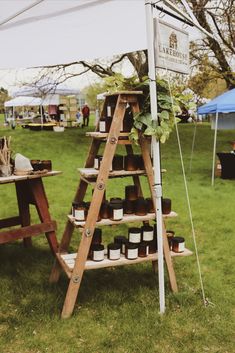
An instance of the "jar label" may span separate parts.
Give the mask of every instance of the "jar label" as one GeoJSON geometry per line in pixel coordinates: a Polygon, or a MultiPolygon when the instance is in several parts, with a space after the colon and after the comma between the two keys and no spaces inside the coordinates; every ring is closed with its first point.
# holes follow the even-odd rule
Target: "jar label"
{"type": "Polygon", "coordinates": [[[147,245],[146,248],[146,254],[148,257],[149,253],[149,245],[147,245]]]}
{"type": "Polygon", "coordinates": [[[125,254],[125,243],[122,243],[121,248],[122,255],[123,254],[125,254]]]}
{"type": "Polygon", "coordinates": [[[94,167],[95,169],[99,169],[99,160],[100,159],[96,158],[94,160],[94,167]]]}
{"type": "Polygon", "coordinates": [[[141,233],[129,233],[129,242],[134,243],[140,243],[141,239],[141,233]]]}
{"type": "Polygon", "coordinates": [[[102,132],[106,132],[106,122],[104,121],[100,121],[99,124],[99,131],[102,132]]]}
{"type": "Polygon", "coordinates": [[[134,249],[127,249],[127,258],[130,259],[136,259],[138,256],[138,248],[134,249]]]}
{"type": "Polygon", "coordinates": [[[85,219],[85,211],[83,210],[75,210],[74,213],[75,220],[80,221],[84,221],[85,219]]]}
{"type": "Polygon", "coordinates": [[[121,220],[123,217],[123,208],[119,209],[114,209],[113,212],[113,220],[121,220]]]}
{"type": "Polygon", "coordinates": [[[185,243],[183,242],[181,243],[179,243],[178,246],[178,250],[179,252],[183,252],[185,249],[185,243]]]}
{"type": "Polygon", "coordinates": [[[153,231],[143,231],[143,241],[152,241],[153,239],[153,234],[154,236],[153,231]]]}
{"type": "Polygon", "coordinates": [[[110,117],[111,117],[111,106],[107,106],[107,116],[110,117]]]}
{"type": "Polygon", "coordinates": [[[112,249],[109,249],[109,259],[112,260],[118,260],[120,257],[120,249],[114,249],[116,250],[112,249]]]}
{"type": "Polygon", "coordinates": [[[100,261],[104,260],[104,250],[100,250],[98,251],[93,251],[93,260],[96,261],[100,261]]]}

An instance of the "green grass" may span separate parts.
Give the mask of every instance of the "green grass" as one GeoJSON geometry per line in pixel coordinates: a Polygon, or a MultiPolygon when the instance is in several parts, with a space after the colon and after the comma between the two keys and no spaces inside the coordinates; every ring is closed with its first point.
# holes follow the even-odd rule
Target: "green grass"
{"type": "MultiPolygon", "coordinates": [[[[187,258],[179,258],[174,260],[179,290],[178,294],[172,294],[166,274],[166,314],[159,316],[158,285],[157,278],[152,272],[150,263],[85,272],[73,316],[68,320],[61,320],[60,315],[68,284],[67,278],[63,275],[57,285],[49,285],[48,280],[53,260],[44,236],[33,238],[33,248],[25,250],[20,241],[0,246],[1,269],[0,304],[0,352],[9,353],[158,353],[234,353],[235,298],[234,293],[234,258],[233,254],[235,246],[234,181],[217,178],[213,189],[210,185],[213,138],[213,133],[207,124],[198,126],[192,173],[188,177],[188,184],[206,297],[215,305],[203,308],[195,255],[187,258]]],[[[14,130],[1,127],[0,135],[11,135],[14,152],[19,152],[32,159],[52,159],[54,169],[64,171],[61,176],[44,179],[52,216],[58,222],[58,238],[61,238],[66,219],[78,182],[77,168],[84,165],[90,140],[84,136],[87,129],[67,129],[64,133],[42,132],[31,132],[18,127],[14,130]]],[[[173,208],[180,216],[167,222],[167,228],[175,230],[176,234],[186,237],[186,246],[194,251],[193,244],[177,144],[175,134],[172,134],[170,141],[162,147],[162,167],[168,169],[163,178],[163,195],[172,199],[173,208]]],[[[0,218],[16,215],[16,203],[13,185],[5,185],[0,188],[1,204],[0,218]]],[[[179,125],[186,170],[188,175],[193,130],[193,125],[179,125]]],[[[107,196],[124,196],[124,186],[131,182],[130,178],[108,182],[107,196]]],[[[234,139],[234,131],[225,131],[218,134],[218,151],[230,151],[229,141],[234,139]]],[[[127,233],[127,225],[103,228],[105,243],[112,239],[115,234],[127,233]]],[[[75,230],[71,249],[75,251],[80,237],[75,230]]],[[[145,196],[149,195],[145,178],[143,184],[145,196]]],[[[91,195],[91,189],[88,189],[87,201],[91,195]]],[[[33,221],[37,217],[33,211],[33,221]]]]}

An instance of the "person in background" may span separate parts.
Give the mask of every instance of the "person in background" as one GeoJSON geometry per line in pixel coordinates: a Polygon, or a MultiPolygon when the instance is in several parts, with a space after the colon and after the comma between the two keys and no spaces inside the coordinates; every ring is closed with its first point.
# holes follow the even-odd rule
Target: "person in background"
{"type": "Polygon", "coordinates": [[[76,114],[77,122],[77,123],[79,127],[82,127],[83,125],[83,119],[82,115],[80,111],[80,110],[79,108],[76,114]]]}
{"type": "Polygon", "coordinates": [[[89,124],[90,109],[87,104],[86,102],[82,109],[83,121],[83,126],[88,126],[89,124]]]}

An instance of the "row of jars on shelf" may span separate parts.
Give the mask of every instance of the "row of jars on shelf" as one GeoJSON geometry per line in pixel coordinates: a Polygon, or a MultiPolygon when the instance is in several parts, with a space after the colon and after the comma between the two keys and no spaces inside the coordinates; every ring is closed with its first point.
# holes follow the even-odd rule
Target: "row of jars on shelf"
{"type": "MultiPolygon", "coordinates": [[[[125,213],[127,215],[145,216],[149,213],[153,213],[155,212],[152,198],[137,197],[136,199],[130,199],[126,198],[123,200],[120,198],[111,198],[110,201],[104,200],[101,205],[97,221],[99,222],[102,219],[109,219],[115,221],[119,221],[123,219],[125,213]]],[[[85,221],[87,217],[90,206],[90,202],[72,202],[72,214],[76,222],[77,221],[85,221]]],[[[171,199],[162,199],[162,208],[163,214],[169,214],[171,211],[171,199]]]]}
{"type": "MultiPolygon", "coordinates": [[[[152,226],[148,225],[145,225],[140,228],[136,227],[132,227],[128,229],[128,238],[124,236],[114,236],[114,242],[107,245],[107,258],[110,260],[119,260],[122,253],[127,259],[132,260],[136,259],[139,257],[146,257],[150,254],[153,254],[157,252],[157,236],[156,225],[152,226]]],[[[104,260],[105,256],[105,248],[102,242],[102,230],[96,227],[93,237],[88,256],[88,258],[94,261],[100,261],[104,260]]],[[[170,249],[175,252],[179,253],[185,251],[185,241],[183,237],[175,237],[173,231],[167,231],[168,240],[170,249]]]]}
{"type": "MultiPolygon", "coordinates": [[[[112,122],[113,116],[112,118],[113,113],[112,108],[113,107],[107,106],[107,109],[106,116],[102,116],[99,121],[99,132],[106,133],[107,133],[111,130],[110,129],[112,122]]],[[[121,132],[130,132],[133,125],[133,115],[131,111],[127,109],[125,113],[123,121],[122,120],[121,132]]]]}
{"type": "MultiPolygon", "coordinates": [[[[128,171],[145,170],[144,163],[142,155],[132,155],[134,154],[127,155],[123,155],[116,154],[113,158],[112,165],[110,169],[110,171],[117,171],[124,170],[128,171]]],[[[104,156],[100,155],[96,155],[94,159],[94,168],[98,170],[100,169],[101,162],[104,156]]]]}

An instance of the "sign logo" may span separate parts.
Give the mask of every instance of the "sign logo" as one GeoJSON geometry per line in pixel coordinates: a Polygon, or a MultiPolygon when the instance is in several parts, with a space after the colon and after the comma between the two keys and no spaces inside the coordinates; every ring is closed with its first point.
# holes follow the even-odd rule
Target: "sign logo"
{"type": "Polygon", "coordinates": [[[177,72],[187,74],[189,73],[189,44],[188,33],[173,26],[169,24],[155,18],[154,20],[155,38],[155,44],[154,42],[155,49],[156,63],[156,67],[166,69],[177,72]]]}

